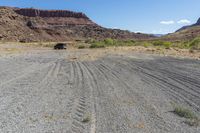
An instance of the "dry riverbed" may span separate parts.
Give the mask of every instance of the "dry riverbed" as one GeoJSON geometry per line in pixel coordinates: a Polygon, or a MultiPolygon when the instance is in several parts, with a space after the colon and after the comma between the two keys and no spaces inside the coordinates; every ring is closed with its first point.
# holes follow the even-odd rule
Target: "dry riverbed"
{"type": "Polygon", "coordinates": [[[54,133],[127,133],[193,133],[200,132],[199,124],[191,125],[187,123],[193,120],[179,116],[173,112],[176,106],[180,106],[189,109],[199,118],[200,108],[200,61],[191,59],[185,59],[161,56],[149,54],[144,54],[123,48],[91,50],[86,49],[82,50],[73,49],[65,51],[41,50],[37,50],[34,52],[27,52],[10,57],[0,57],[0,65],[0,132],[33,133],[54,133]]]}

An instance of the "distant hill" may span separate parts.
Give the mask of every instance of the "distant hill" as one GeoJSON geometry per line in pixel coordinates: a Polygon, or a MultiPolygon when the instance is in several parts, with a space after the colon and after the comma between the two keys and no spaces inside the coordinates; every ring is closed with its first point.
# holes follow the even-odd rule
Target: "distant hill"
{"type": "Polygon", "coordinates": [[[164,36],[166,34],[152,34],[153,36],[160,37],[164,36]]]}
{"type": "Polygon", "coordinates": [[[155,37],[152,35],[144,34],[115,29],[110,29],[102,27],[97,24],[91,20],[83,13],[76,12],[65,10],[42,10],[30,8],[24,8],[0,7],[0,40],[11,41],[23,41],[27,42],[38,41],[57,41],[78,40],[91,38],[98,39],[110,38],[117,39],[149,39],[155,37]]]}
{"type": "Polygon", "coordinates": [[[196,23],[191,25],[185,26],[181,28],[176,31],[177,32],[190,28],[196,26],[200,26],[200,17],[196,23]]]}
{"type": "Polygon", "coordinates": [[[173,40],[171,41],[176,40],[174,41],[183,40],[190,40],[200,36],[200,17],[197,22],[194,24],[187,26],[185,26],[181,28],[174,33],[169,34],[161,38],[167,40],[173,40]]]}

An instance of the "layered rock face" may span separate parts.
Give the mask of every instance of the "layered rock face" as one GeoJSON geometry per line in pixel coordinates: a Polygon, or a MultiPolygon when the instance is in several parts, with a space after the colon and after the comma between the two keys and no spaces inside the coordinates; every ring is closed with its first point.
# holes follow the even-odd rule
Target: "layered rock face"
{"type": "Polygon", "coordinates": [[[143,34],[139,34],[127,31],[121,30],[115,30],[102,27],[98,25],[89,19],[84,13],[80,13],[66,10],[43,10],[28,8],[18,8],[4,7],[0,7],[0,40],[17,41],[25,40],[30,41],[58,41],[79,40],[83,40],[91,38],[96,39],[103,39],[107,38],[120,39],[148,39],[152,37],[151,35],[143,34]]]}
{"type": "Polygon", "coordinates": [[[89,19],[86,15],[82,13],[78,13],[70,11],[64,10],[43,10],[28,8],[24,8],[26,9],[15,9],[15,12],[18,14],[29,17],[67,17],[80,18],[89,19]]]}
{"type": "MultiPolygon", "coordinates": [[[[25,8],[19,9],[21,8],[15,8],[14,11],[18,14],[25,17],[29,17],[31,19],[37,18],[38,17],[45,21],[50,26],[55,26],[74,25],[95,25],[95,23],[90,20],[84,13],[75,12],[66,10],[42,10],[29,8],[25,8]]],[[[38,27],[44,27],[44,24],[40,25],[38,22],[38,27]]]]}

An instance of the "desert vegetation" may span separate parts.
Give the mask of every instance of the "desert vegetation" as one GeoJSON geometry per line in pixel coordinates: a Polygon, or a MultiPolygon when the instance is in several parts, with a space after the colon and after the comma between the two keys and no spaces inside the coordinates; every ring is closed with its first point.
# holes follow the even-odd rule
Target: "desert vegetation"
{"type": "Polygon", "coordinates": [[[103,40],[88,40],[85,42],[91,44],[90,47],[91,48],[101,48],[105,47],[118,46],[132,46],[136,45],[136,41],[134,40],[120,40],[108,38],[107,38],[103,40]]]}
{"type": "Polygon", "coordinates": [[[185,107],[179,106],[175,106],[175,108],[173,112],[177,115],[181,117],[188,119],[185,121],[184,122],[190,126],[199,126],[200,122],[200,120],[195,113],[191,110],[185,107]]]}
{"type": "Polygon", "coordinates": [[[176,106],[174,110],[174,113],[181,117],[192,119],[196,119],[198,117],[194,114],[195,113],[190,110],[181,106],[176,106]]]}
{"type": "Polygon", "coordinates": [[[87,113],[86,113],[82,121],[84,123],[89,123],[91,120],[91,114],[87,113]]]}
{"type": "Polygon", "coordinates": [[[84,49],[85,47],[86,46],[82,44],[78,46],[78,49],[84,49]]]}
{"type": "Polygon", "coordinates": [[[183,41],[166,41],[157,39],[155,40],[123,40],[119,40],[115,39],[107,38],[103,40],[93,40],[95,39],[86,40],[85,43],[90,44],[89,48],[101,48],[110,47],[127,46],[142,46],[147,48],[150,47],[162,48],[167,49],[174,48],[185,49],[196,50],[200,50],[200,37],[198,37],[191,40],[183,41]]]}
{"type": "Polygon", "coordinates": [[[200,37],[198,37],[196,38],[191,41],[190,40],[189,46],[190,48],[196,50],[200,50],[200,37]]]}

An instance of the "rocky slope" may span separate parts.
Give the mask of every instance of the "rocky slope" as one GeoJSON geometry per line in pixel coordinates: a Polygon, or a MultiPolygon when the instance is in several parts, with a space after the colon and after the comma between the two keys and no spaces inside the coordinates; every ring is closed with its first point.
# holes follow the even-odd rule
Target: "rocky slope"
{"type": "Polygon", "coordinates": [[[43,10],[28,8],[22,9],[18,8],[4,7],[0,7],[0,40],[9,41],[27,41],[25,42],[34,41],[61,41],[86,39],[90,38],[101,39],[107,38],[124,39],[148,39],[154,36],[143,34],[137,33],[133,33],[128,31],[108,29],[100,26],[95,23],[88,18],[85,14],[64,10],[43,10]]]}

